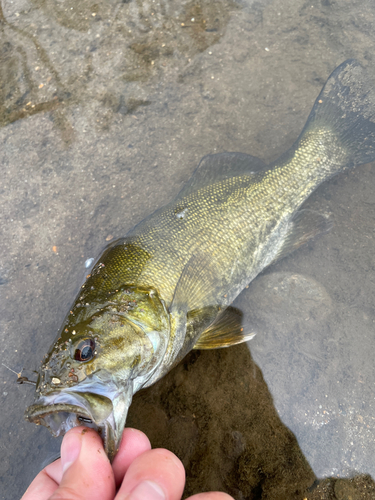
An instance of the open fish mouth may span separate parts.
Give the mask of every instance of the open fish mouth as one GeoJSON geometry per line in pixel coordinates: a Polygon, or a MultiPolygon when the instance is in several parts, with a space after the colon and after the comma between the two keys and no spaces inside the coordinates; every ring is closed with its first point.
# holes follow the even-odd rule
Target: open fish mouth
{"type": "Polygon", "coordinates": [[[90,416],[79,407],[73,405],[53,404],[47,407],[38,405],[31,405],[27,411],[26,418],[37,425],[43,425],[47,427],[53,435],[55,437],[65,434],[70,429],[80,425],[84,425],[95,428],[98,431],[98,427],[90,416]]]}
{"type": "Polygon", "coordinates": [[[27,408],[25,415],[26,419],[38,425],[43,425],[48,428],[52,435],[56,437],[64,434],[69,430],[74,427],[82,425],[95,429],[103,439],[104,447],[109,459],[112,461],[116,453],[121,438],[122,430],[120,433],[116,432],[116,427],[112,402],[110,399],[104,396],[92,393],[63,392],[41,397],[32,405],[27,408]]]}

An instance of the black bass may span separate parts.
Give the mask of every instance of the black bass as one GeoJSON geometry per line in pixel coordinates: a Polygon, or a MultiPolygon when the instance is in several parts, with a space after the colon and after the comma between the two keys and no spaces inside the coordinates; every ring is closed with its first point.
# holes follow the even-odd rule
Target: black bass
{"type": "Polygon", "coordinates": [[[347,60],[332,73],[316,101],[304,129],[294,145],[273,164],[265,166],[262,161],[248,155],[237,153],[210,155],[203,158],[190,180],[174,200],[145,219],[122,239],[116,241],[105,250],[83,285],[62,326],[58,337],[45,357],[39,371],[35,403],[26,410],[26,418],[37,424],[43,424],[56,436],[80,424],[92,426],[102,434],[108,456],[113,459],[120,442],[133,394],[157,381],[182,359],[191,349],[223,347],[248,340],[254,333],[242,331],[240,316],[230,305],[240,292],[266,267],[314,236],[328,229],[330,222],[326,217],[311,211],[298,209],[308,196],[323,182],[344,169],[375,160],[375,98],[369,78],[357,61],[347,60]]]}

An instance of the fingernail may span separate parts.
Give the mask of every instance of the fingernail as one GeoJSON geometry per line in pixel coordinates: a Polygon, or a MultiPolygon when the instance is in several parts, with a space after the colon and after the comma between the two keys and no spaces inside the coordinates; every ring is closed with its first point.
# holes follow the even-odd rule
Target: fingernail
{"type": "Polygon", "coordinates": [[[151,481],[143,481],[133,489],[127,499],[132,500],[166,500],[166,497],[161,487],[157,484],[151,481]]]}
{"type": "Polygon", "coordinates": [[[65,434],[63,441],[61,449],[61,456],[63,475],[71,465],[79,456],[82,445],[82,440],[80,435],[75,432],[65,434]]]}

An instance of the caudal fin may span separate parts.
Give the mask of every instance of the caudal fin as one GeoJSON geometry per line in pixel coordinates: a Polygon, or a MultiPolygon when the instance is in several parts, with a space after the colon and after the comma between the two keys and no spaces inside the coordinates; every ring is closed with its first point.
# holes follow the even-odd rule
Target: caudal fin
{"type": "MultiPolygon", "coordinates": [[[[334,70],[317,98],[306,124],[297,142],[301,141],[306,134],[321,129],[329,129],[335,138],[334,145],[336,152],[339,144],[341,163],[336,165],[336,172],[349,167],[375,161],[375,99],[374,82],[357,60],[352,59],[346,61],[334,70]]],[[[335,173],[333,168],[331,174],[335,173]]]]}

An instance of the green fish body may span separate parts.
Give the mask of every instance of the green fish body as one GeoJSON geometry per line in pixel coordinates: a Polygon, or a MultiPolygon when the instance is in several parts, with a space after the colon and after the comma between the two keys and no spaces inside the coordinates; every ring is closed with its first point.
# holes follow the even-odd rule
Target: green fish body
{"type": "Polygon", "coordinates": [[[375,160],[375,98],[364,70],[355,60],[348,60],[333,72],[317,99],[302,133],[292,147],[273,164],[267,166],[259,159],[240,153],[226,153],[204,157],[190,180],[174,200],[139,223],[126,237],[116,241],[106,249],[87,278],[62,327],[59,335],[47,354],[40,369],[34,404],[27,409],[26,416],[30,421],[47,426],[53,434],[58,435],[83,422],[101,431],[109,457],[113,458],[118,448],[133,393],[156,382],[192,349],[222,347],[245,341],[255,334],[251,331],[242,331],[240,312],[229,306],[239,293],[266,267],[316,235],[329,229],[330,221],[324,216],[308,210],[299,210],[300,206],[321,183],[346,168],[375,160]]]}

